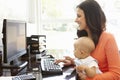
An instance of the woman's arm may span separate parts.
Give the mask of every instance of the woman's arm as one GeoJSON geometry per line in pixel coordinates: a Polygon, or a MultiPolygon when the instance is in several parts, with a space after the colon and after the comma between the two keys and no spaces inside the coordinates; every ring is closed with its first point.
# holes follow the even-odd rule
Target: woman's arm
{"type": "Polygon", "coordinates": [[[59,59],[54,62],[57,64],[61,62],[63,62],[65,67],[66,66],[74,65],[74,59],[68,56],[65,56],[65,59],[59,59]]]}
{"type": "Polygon", "coordinates": [[[96,51],[95,53],[100,55],[98,56],[97,54],[97,58],[100,59],[101,62],[98,61],[100,66],[103,71],[103,73],[101,74],[96,74],[94,78],[88,78],[87,76],[86,80],[120,80],[120,54],[115,40],[113,36],[108,34],[107,35],[106,37],[105,35],[101,37],[104,37],[102,38],[101,39],[98,45],[99,46],[98,49],[100,50],[96,50],[96,51]],[[106,62],[104,64],[100,63],[102,62],[106,62]],[[103,51],[100,49],[103,48],[103,51]],[[101,58],[99,58],[100,56],[101,58]],[[104,56],[105,58],[103,58],[104,56]],[[103,59],[101,59],[102,57],[103,59]],[[107,41],[104,41],[105,40],[107,41]],[[106,43],[103,43],[104,42],[106,43]]]}

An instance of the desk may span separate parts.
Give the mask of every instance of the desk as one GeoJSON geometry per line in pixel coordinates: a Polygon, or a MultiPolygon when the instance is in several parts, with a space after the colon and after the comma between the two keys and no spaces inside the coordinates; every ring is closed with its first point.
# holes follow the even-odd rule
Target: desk
{"type": "MultiPolygon", "coordinates": [[[[73,66],[68,66],[70,67],[63,67],[62,71],[63,69],[63,74],[61,75],[57,75],[47,74],[39,76],[42,77],[42,80],[71,80],[75,80],[75,77],[76,73],[75,75],[76,71],[75,72],[73,66]],[[73,72],[74,70],[74,74],[71,75],[70,74],[73,72]],[[66,75],[67,76],[69,77],[67,77],[66,79],[66,75]],[[70,76],[68,76],[68,75],[70,75],[70,76]],[[68,79],[68,78],[69,78],[70,79],[68,79]]],[[[41,66],[39,66],[38,69],[37,73],[38,71],[38,73],[42,74],[41,70],[41,66]]],[[[38,66],[39,65],[42,63],[40,61],[36,61],[38,62],[38,66]]],[[[37,76],[36,75],[36,77],[37,77],[37,76]]]]}
{"type": "MultiPolygon", "coordinates": [[[[42,76],[40,66],[38,70],[34,70],[30,72],[26,73],[28,74],[32,74],[31,73],[36,77],[36,80],[75,80],[75,73],[72,75],[71,75],[69,79],[67,78],[66,77],[66,76],[71,74],[72,71],[73,73],[74,68],[72,67],[64,67],[63,70],[63,75],[57,75],[51,76],[51,75],[46,77],[42,76]]],[[[12,77],[14,76],[2,76],[1,78],[0,76],[0,80],[12,80],[12,77]]]]}
{"type": "Polygon", "coordinates": [[[72,67],[65,67],[67,68],[63,68],[63,75],[59,75],[46,77],[43,77],[43,80],[75,80],[75,73],[71,75],[69,79],[67,78],[66,77],[66,76],[71,74],[73,72],[74,68],[72,67]]]}
{"type": "MultiPolygon", "coordinates": [[[[32,72],[32,73],[36,78],[36,80],[42,80],[42,76],[41,75],[39,71],[39,73],[37,72],[32,72]]],[[[1,78],[0,76],[0,80],[13,80],[14,77],[17,77],[15,76],[2,76],[1,78]]],[[[30,80],[35,80],[33,78],[31,79],[29,79],[30,80]]],[[[22,80],[24,79],[15,79],[18,80],[22,80]]],[[[25,80],[29,80],[27,79],[25,79],[25,80]]],[[[29,74],[31,74],[30,72],[29,74]]]]}

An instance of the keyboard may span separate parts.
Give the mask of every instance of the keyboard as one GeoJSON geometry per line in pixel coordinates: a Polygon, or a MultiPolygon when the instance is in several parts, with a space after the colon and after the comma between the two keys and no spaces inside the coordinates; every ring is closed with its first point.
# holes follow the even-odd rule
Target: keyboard
{"type": "Polygon", "coordinates": [[[42,58],[41,61],[41,67],[42,75],[62,75],[63,74],[62,67],[58,64],[56,64],[54,63],[55,59],[53,58],[42,58]]]}
{"type": "Polygon", "coordinates": [[[15,76],[11,79],[13,80],[36,80],[35,76],[32,74],[22,74],[24,75],[15,76]]]}

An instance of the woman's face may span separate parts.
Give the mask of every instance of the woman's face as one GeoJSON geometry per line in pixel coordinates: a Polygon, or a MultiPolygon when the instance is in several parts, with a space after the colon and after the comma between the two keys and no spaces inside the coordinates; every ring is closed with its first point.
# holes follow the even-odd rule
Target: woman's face
{"type": "Polygon", "coordinates": [[[77,16],[75,20],[75,21],[79,26],[79,30],[84,30],[88,27],[87,26],[84,13],[82,9],[78,8],[77,9],[77,16]]]}

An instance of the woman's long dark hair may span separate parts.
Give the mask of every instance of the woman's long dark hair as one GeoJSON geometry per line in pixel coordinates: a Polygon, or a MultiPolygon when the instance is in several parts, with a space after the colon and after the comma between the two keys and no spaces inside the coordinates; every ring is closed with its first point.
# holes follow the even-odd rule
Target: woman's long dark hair
{"type": "Polygon", "coordinates": [[[78,38],[84,36],[88,36],[87,32],[84,30],[77,30],[77,34],[78,38]]]}
{"type": "MultiPolygon", "coordinates": [[[[93,41],[94,41],[94,42],[96,46],[98,42],[101,34],[103,32],[103,28],[105,28],[106,19],[105,15],[100,6],[95,0],[87,0],[83,2],[76,7],[79,8],[83,10],[85,15],[86,21],[86,23],[91,33],[93,41]]],[[[87,32],[86,34],[84,30],[82,31],[77,32],[78,37],[85,36],[87,36],[87,32]],[[84,31],[84,33],[80,33],[83,32],[84,31]]]]}

